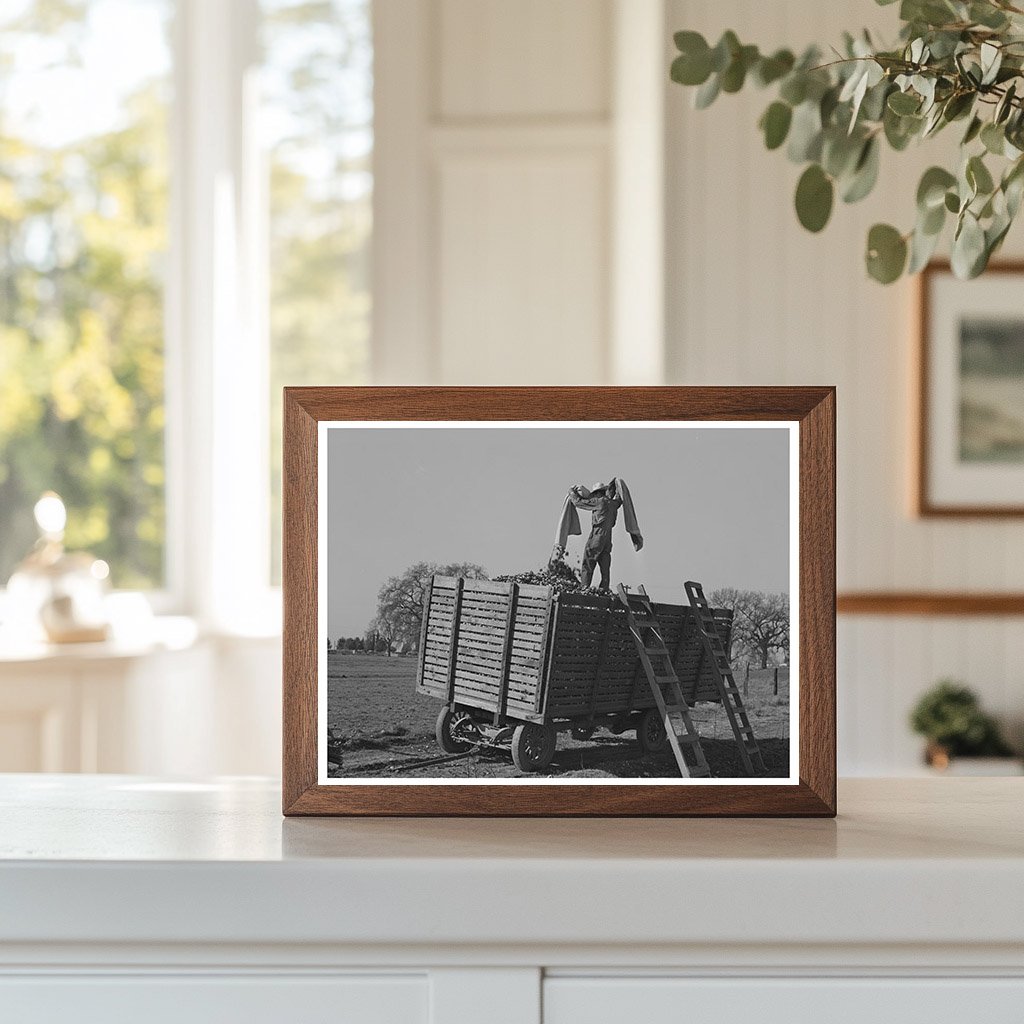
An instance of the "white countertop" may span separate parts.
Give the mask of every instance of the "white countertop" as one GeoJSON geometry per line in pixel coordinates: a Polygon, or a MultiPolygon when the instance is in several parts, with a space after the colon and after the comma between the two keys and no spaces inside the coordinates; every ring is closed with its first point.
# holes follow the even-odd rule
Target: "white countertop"
{"type": "Polygon", "coordinates": [[[653,944],[831,943],[1024,944],[1024,779],[843,780],[839,790],[839,818],[832,820],[282,819],[277,784],[239,778],[192,782],[106,776],[0,776],[0,942],[211,942],[310,942],[471,946],[524,943],[653,944]]]}

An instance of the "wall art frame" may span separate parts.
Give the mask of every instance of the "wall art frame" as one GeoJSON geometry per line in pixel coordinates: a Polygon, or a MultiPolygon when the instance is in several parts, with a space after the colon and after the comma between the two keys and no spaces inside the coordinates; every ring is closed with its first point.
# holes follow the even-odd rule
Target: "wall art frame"
{"type": "Polygon", "coordinates": [[[921,272],[917,284],[916,393],[913,488],[913,510],[921,518],[1010,518],[1024,516],[1024,397],[1024,366],[1024,314],[1019,313],[1019,294],[1024,281],[1024,260],[992,262],[982,277],[967,282],[956,279],[947,261],[933,261],[921,272]]]}

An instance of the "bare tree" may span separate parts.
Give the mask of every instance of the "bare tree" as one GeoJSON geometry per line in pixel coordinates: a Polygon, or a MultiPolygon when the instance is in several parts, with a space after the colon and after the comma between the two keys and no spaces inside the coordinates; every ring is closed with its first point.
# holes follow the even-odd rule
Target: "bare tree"
{"type": "Polygon", "coordinates": [[[481,566],[471,563],[454,563],[443,565],[425,562],[421,562],[409,567],[402,575],[390,577],[379,590],[377,613],[368,630],[384,638],[389,655],[396,643],[403,643],[413,650],[418,649],[420,635],[424,600],[432,575],[461,576],[478,579],[487,579],[487,574],[481,566]]]}
{"type": "Polygon", "coordinates": [[[732,647],[743,652],[761,668],[767,668],[772,654],[776,652],[788,658],[789,648],[789,599],[787,594],[779,593],[774,594],[756,591],[740,591],[733,588],[723,588],[712,592],[710,599],[711,606],[729,608],[733,611],[732,647]]]}

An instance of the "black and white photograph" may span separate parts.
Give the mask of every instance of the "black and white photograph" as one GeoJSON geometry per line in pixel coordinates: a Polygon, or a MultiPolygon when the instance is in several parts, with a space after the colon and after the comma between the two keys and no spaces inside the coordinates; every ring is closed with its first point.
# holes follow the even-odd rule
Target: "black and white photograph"
{"type": "Polygon", "coordinates": [[[795,425],[783,422],[640,423],[337,423],[320,423],[320,782],[545,782],[783,783],[796,781],[796,580],[795,425]]]}

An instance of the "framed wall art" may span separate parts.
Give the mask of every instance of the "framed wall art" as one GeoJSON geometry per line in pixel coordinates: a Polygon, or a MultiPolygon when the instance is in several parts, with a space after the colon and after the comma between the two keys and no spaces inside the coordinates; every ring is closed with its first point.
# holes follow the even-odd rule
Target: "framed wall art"
{"type": "Polygon", "coordinates": [[[1024,303],[1024,263],[992,263],[982,277],[968,281],[957,280],[946,263],[934,263],[922,273],[919,285],[918,387],[916,509],[920,516],[1024,516],[1024,303]]]}
{"type": "Polygon", "coordinates": [[[833,815],[835,811],[835,396],[832,388],[289,388],[284,402],[284,813],[291,815],[833,815]]]}

